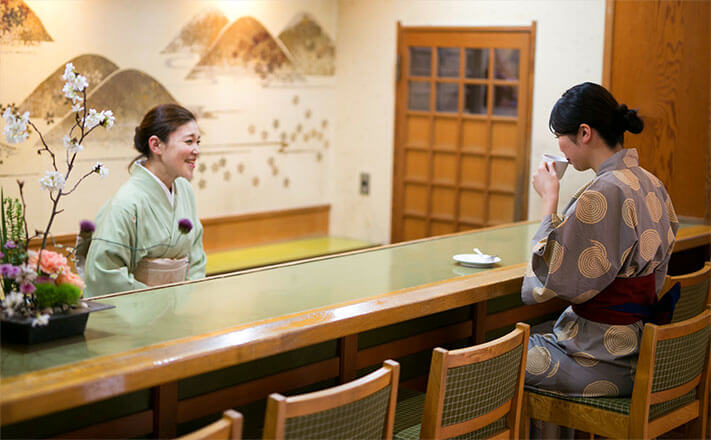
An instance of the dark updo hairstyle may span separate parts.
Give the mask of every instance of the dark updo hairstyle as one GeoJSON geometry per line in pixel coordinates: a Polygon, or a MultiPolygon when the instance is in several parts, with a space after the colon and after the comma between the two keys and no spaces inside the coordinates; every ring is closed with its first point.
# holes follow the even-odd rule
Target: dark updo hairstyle
{"type": "Polygon", "coordinates": [[[151,136],[156,136],[165,143],[168,142],[170,134],[184,124],[196,120],[194,115],[187,109],[177,104],[169,103],[156,106],[149,110],[144,116],[139,126],[135,128],[134,142],[134,146],[140,154],[129,165],[129,169],[138,160],[144,158],[150,158],[151,152],[148,142],[151,136]]]}
{"type": "Polygon", "coordinates": [[[581,124],[585,123],[596,130],[610,148],[614,148],[617,144],[623,145],[624,139],[624,132],[639,133],[643,130],[644,124],[642,120],[637,114],[637,110],[629,109],[625,104],[619,105],[610,92],[600,85],[590,82],[586,82],[575,86],[566,91],[556,103],[551,113],[549,121],[549,128],[556,135],[576,135],[581,124]]]}

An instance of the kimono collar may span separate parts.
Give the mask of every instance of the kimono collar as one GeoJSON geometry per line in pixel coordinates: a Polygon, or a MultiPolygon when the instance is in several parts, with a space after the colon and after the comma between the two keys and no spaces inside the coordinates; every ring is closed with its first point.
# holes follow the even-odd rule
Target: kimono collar
{"type": "Polygon", "coordinates": [[[606,172],[630,168],[639,166],[639,162],[637,150],[634,148],[623,148],[603,162],[596,174],[597,177],[606,172]]]}
{"type": "Polygon", "coordinates": [[[137,161],[135,164],[134,170],[142,170],[148,175],[156,181],[162,189],[166,196],[172,208],[174,204],[174,193],[172,189],[168,189],[166,185],[154,174],[150,170],[143,166],[146,161],[137,161]]]}

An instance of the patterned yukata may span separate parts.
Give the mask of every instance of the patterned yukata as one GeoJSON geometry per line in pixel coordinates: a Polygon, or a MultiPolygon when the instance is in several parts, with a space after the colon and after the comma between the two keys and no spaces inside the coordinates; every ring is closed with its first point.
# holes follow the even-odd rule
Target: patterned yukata
{"type": "MultiPolygon", "coordinates": [[[[562,219],[554,214],[545,217],[533,239],[532,257],[523,282],[522,301],[528,304],[540,303],[555,297],[577,304],[595,301],[595,296],[618,278],[637,278],[653,274],[655,290],[659,294],[664,281],[678,225],[678,221],[669,196],[660,180],[639,166],[637,150],[623,148],[603,163],[590,183],[578,191],[565,208],[562,219]]],[[[628,325],[610,325],[581,318],[570,305],[554,323],[553,333],[530,335],[525,383],[529,385],[574,396],[631,396],[639,347],[644,323],[640,320],[628,325]]]]}

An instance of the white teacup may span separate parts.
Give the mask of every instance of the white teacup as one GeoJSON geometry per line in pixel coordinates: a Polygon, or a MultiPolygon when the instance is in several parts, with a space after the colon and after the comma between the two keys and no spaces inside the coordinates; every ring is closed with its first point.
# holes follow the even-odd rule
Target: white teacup
{"type": "Polygon", "coordinates": [[[542,155],[542,160],[547,163],[552,164],[556,172],[558,179],[562,178],[566,170],[569,163],[565,157],[546,153],[542,155]]]}

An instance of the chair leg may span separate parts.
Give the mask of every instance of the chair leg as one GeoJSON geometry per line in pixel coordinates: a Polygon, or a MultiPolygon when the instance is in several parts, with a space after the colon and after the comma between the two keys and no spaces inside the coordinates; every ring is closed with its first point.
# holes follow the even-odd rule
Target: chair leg
{"type": "Polygon", "coordinates": [[[528,440],[530,437],[530,419],[528,414],[526,394],[524,392],[524,397],[522,403],[521,413],[519,427],[519,439],[524,440],[528,440]]]}

